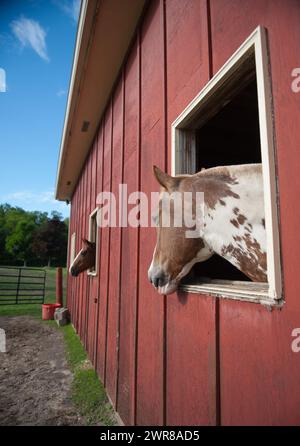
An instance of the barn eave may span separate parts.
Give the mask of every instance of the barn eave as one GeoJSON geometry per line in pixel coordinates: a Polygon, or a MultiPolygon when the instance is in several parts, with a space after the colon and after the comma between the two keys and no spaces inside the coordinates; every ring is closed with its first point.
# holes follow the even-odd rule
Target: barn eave
{"type": "Polygon", "coordinates": [[[57,174],[55,195],[57,200],[70,202],[84,163],[92,144],[101,118],[136,29],[137,25],[145,6],[146,0],[93,0],[83,0],[80,13],[75,49],[61,142],[57,174]]]}

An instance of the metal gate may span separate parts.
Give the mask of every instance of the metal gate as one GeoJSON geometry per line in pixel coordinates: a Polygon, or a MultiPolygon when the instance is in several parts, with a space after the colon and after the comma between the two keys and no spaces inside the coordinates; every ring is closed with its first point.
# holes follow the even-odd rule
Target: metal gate
{"type": "Polygon", "coordinates": [[[46,271],[43,269],[19,267],[8,267],[0,266],[0,305],[19,304],[39,304],[44,303],[46,278],[46,271]]]}

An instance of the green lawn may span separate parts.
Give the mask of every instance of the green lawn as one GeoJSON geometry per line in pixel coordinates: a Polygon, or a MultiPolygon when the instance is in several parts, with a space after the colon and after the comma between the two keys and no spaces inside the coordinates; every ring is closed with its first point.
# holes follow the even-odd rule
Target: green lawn
{"type": "Polygon", "coordinates": [[[68,353],[68,359],[69,365],[74,375],[72,387],[72,398],[82,416],[84,416],[88,425],[105,425],[109,426],[117,424],[115,418],[113,409],[109,402],[104,388],[87,356],[78,336],[70,324],[62,328],[68,353]]]}

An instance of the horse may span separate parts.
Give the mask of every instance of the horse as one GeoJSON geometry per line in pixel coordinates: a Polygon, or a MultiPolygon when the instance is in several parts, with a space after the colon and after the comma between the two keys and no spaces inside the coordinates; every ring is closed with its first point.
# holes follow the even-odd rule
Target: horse
{"type": "Polygon", "coordinates": [[[86,270],[94,268],[95,264],[96,248],[96,244],[87,240],[88,239],[82,239],[83,244],[83,248],[79,252],[70,266],[69,272],[73,277],[77,277],[81,273],[86,270]]]}
{"type": "MultiPolygon", "coordinates": [[[[153,165],[154,175],[160,186],[160,190],[158,212],[156,220],[157,232],[157,240],[148,274],[149,280],[160,294],[170,294],[176,291],[182,278],[188,274],[195,263],[203,262],[216,254],[227,260],[254,282],[267,282],[266,230],[265,225],[262,171],[262,164],[246,164],[242,165],[223,166],[204,169],[193,175],[181,175],[171,176],[153,165]],[[187,228],[184,224],[180,227],[162,225],[162,197],[164,193],[170,195],[175,192],[190,192],[195,203],[195,192],[203,192],[204,199],[201,232],[198,237],[192,238],[186,237],[187,228]]],[[[170,210],[170,220],[174,219],[174,205],[170,210]]],[[[193,207],[193,215],[196,213],[193,207]]]]}

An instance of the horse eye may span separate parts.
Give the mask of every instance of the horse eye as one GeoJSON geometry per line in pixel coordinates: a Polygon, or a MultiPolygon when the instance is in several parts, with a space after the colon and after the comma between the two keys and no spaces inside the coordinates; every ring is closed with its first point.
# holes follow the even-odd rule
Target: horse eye
{"type": "Polygon", "coordinates": [[[85,256],[87,253],[87,251],[82,251],[81,256],[85,256]]]}

